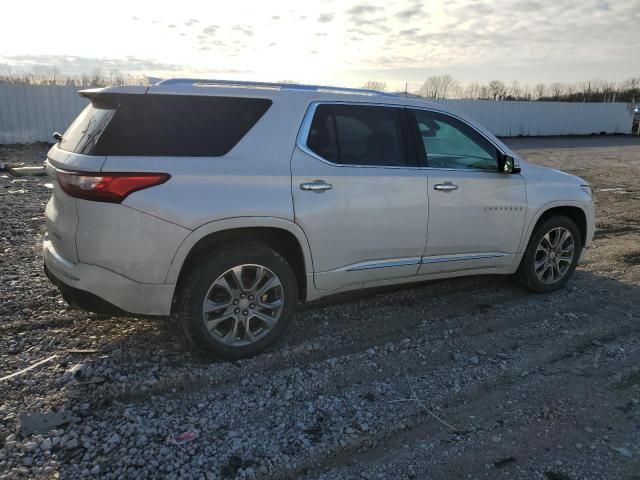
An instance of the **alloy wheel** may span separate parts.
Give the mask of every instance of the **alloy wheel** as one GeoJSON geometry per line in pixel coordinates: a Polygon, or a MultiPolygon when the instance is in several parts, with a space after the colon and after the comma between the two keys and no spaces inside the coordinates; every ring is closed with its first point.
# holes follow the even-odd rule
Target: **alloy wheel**
{"type": "Polygon", "coordinates": [[[282,283],[276,274],[264,266],[252,264],[243,264],[229,269],[217,278],[210,287],[205,297],[202,309],[205,325],[210,334],[217,340],[227,345],[234,346],[248,345],[257,341],[265,336],[277,323],[282,313],[284,305],[284,292],[282,283]]]}
{"type": "Polygon", "coordinates": [[[555,227],[547,232],[540,241],[536,250],[534,267],[536,275],[540,281],[546,284],[553,284],[560,281],[567,273],[570,269],[574,259],[575,253],[575,244],[573,236],[569,230],[563,227],[555,227]]]}

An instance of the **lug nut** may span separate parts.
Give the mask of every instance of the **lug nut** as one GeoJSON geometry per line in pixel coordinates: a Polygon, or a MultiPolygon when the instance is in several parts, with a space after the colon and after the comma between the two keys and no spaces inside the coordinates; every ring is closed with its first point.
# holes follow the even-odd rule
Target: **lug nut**
{"type": "Polygon", "coordinates": [[[239,307],[238,309],[237,307],[234,311],[234,313],[238,314],[240,311],[239,307]]]}
{"type": "Polygon", "coordinates": [[[249,311],[248,313],[248,310],[244,310],[242,313],[244,314],[242,315],[246,315],[244,316],[248,315],[249,311]]]}
{"type": "Polygon", "coordinates": [[[249,295],[248,299],[251,300],[255,299],[254,298],[254,295],[249,295]]]}
{"type": "Polygon", "coordinates": [[[235,305],[238,305],[239,303],[239,299],[238,301],[237,299],[233,301],[234,306],[235,305]]]}
{"type": "Polygon", "coordinates": [[[243,293],[241,293],[240,296],[240,298],[245,298],[245,294],[243,293]]]}
{"type": "Polygon", "coordinates": [[[250,304],[250,307],[251,309],[255,308],[255,304],[251,303],[253,304],[250,304]]]}

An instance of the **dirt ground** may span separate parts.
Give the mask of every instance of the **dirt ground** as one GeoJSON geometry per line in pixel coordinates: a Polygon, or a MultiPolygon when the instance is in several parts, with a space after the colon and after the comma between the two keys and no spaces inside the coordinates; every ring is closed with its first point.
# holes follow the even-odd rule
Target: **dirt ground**
{"type": "MultiPolygon", "coordinates": [[[[172,320],[103,318],[69,309],[43,274],[40,256],[44,206],[50,194],[42,178],[13,179],[0,171],[0,378],[56,354],[55,358],[20,376],[0,382],[0,478],[159,478],[477,479],[618,480],[640,479],[640,138],[623,137],[512,139],[507,142],[527,160],[579,175],[591,183],[597,202],[597,228],[594,244],[566,289],[552,294],[532,295],[504,277],[476,277],[340,295],[301,307],[284,340],[258,358],[229,363],[211,362],[192,354],[172,320]],[[71,413],[65,423],[36,434],[25,434],[25,415],[50,411],[71,413]],[[172,445],[168,435],[196,429],[198,438],[183,445],[172,445]]],[[[41,163],[47,147],[36,145],[23,147],[0,147],[0,162],[41,163]]]]}

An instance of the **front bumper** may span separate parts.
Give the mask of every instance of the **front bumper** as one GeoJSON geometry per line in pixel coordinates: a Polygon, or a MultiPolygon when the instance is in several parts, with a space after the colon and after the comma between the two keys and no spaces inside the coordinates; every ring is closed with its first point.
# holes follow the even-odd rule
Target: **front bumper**
{"type": "Polygon", "coordinates": [[[62,291],[65,296],[73,304],[85,309],[99,313],[128,313],[134,315],[166,316],[170,314],[175,285],[149,284],[140,283],[106,269],[93,265],[81,263],[74,264],[63,257],[57,252],[46,236],[43,242],[43,253],[45,268],[49,277],[62,291]],[[116,308],[110,310],[109,305],[116,308]]]}

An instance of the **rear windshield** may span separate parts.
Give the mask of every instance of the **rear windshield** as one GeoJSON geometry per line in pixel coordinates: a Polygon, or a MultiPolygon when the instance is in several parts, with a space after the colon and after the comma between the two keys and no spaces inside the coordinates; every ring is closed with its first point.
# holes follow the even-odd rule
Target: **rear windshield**
{"type": "Polygon", "coordinates": [[[229,152],[255,124],[272,104],[271,99],[162,95],[135,95],[117,94],[94,97],[90,105],[85,108],[64,134],[59,147],[65,150],[90,155],[165,156],[222,156],[229,152]]]}

